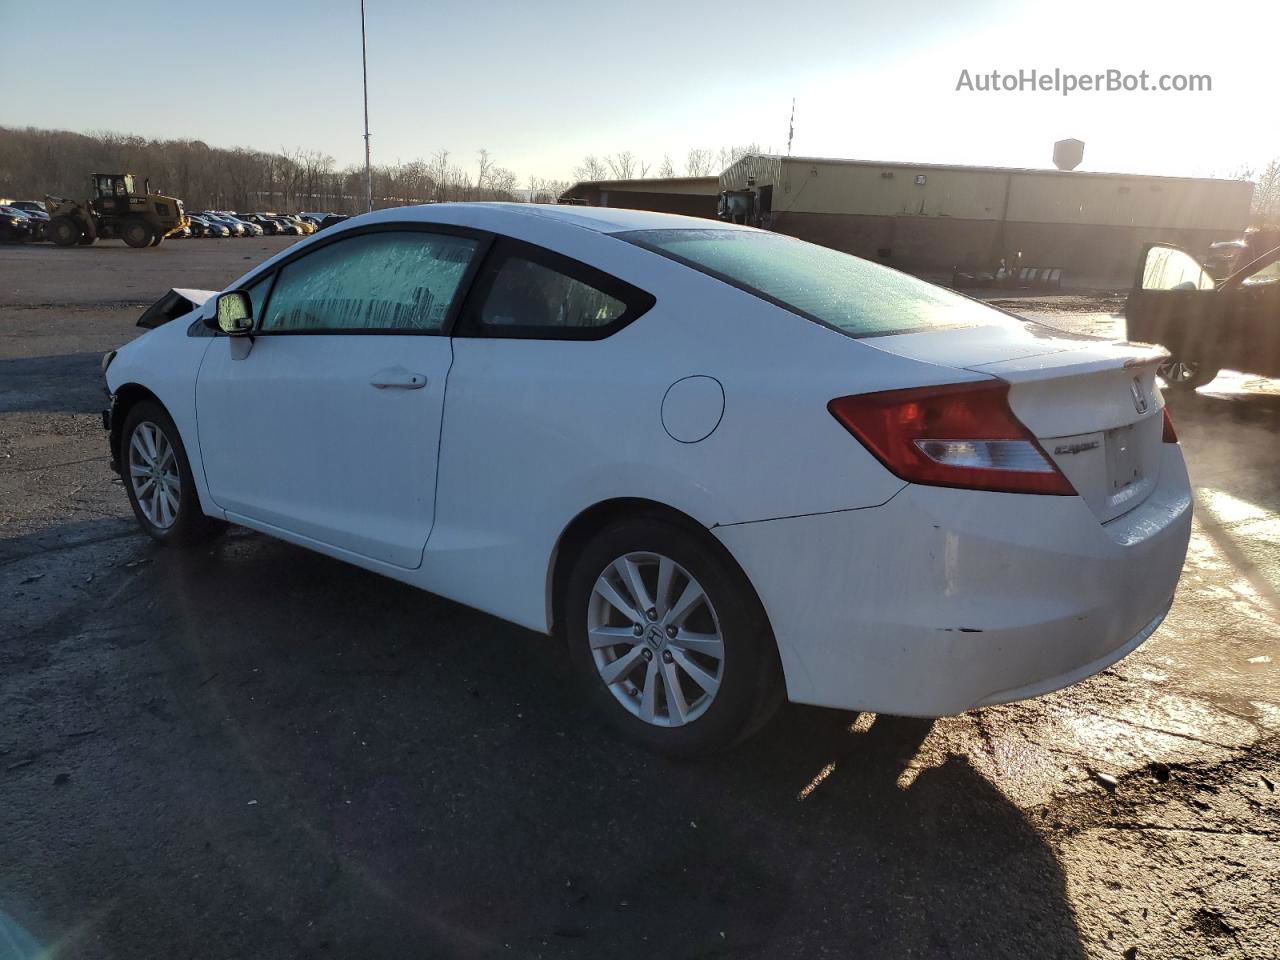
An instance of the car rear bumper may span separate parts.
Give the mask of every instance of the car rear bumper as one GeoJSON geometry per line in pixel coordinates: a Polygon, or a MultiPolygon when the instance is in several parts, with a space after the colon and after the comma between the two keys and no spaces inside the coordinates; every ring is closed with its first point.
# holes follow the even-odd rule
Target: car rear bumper
{"type": "Polygon", "coordinates": [[[755,584],[777,637],[790,700],[819,705],[916,716],[941,716],[1047,693],[1091,676],[1136,649],[1160,624],[1172,601],[1185,556],[1191,525],[1191,491],[1179,446],[1163,446],[1160,482],[1142,505],[1103,525],[1080,497],[1021,495],[909,486],[884,505],[874,508],[719,527],[714,530],[755,584]]]}

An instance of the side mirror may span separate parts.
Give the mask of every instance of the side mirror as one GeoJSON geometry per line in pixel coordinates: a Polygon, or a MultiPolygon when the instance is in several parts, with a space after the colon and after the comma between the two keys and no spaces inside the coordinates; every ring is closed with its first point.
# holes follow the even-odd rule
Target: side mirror
{"type": "Polygon", "coordinates": [[[230,291],[218,295],[215,304],[215,315],[218,330],[229,336],[245,336],[252,332],[254,324],[251,299],[245,291],[230,291]]]}

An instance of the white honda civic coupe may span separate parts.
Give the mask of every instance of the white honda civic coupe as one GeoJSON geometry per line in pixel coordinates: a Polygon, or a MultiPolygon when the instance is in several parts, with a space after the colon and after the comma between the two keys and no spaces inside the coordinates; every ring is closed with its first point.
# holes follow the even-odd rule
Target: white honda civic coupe
{"type": "Polygon", "coordinates": [[[930,717],[1040,695],[1091,676],[1135,649],[1159,626],[1171,604],[1188,545],[1192,505],[1184,459],[1154,380],[1162,349],[1060,334],[879,265],[763,230],[645,212],[516,204],[445,204],[377,211],[311,237],[258,266],[221,293],[174,291],[143,316],[150,331],[104,359],[112,455],[142,529],[161,543],[190,544],[237,523],[444,596],[564,641],[604,716],[651,746],[686,755],[726,746],[759,726],[780,701],[930,717]]]}

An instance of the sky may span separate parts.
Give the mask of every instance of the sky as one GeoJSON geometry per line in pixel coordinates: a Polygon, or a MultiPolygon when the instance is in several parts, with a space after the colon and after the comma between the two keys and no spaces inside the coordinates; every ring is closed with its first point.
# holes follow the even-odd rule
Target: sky
{"type": "MultiPolygon", "coordinates": [[[[786,153],[790,107],[795,97],[793,154],[874,160],[1050,167],[1053,141],[1072,136],[1087,143],[1081,170],[1231,177],[1280,155],[1280,125],[1274,120],[1274,13],[1269,3],[1246,0],[1221,17],[1203,0],[1055,0],[877,3],[822,0],[789,5],[770,0],[620,2],[551,0],[475,4],[367,0],[369,110],[374,163],[407,162],[445,148],[460,166],[472,166],[481,147],[518,175],[570,180],[583,156],[631,151],[657,169],[666,153],[680,170],[689,149],[751,144],[786,153]],[[1210,75],[1211,92],[985,92],[955,89],[964,69],[971,75],[1055,69],[1082,75],[1107,70],[1210,75]]],[[[320,150],[343,165],[363,162],[359,0],[220,0],[216,3],[0,0],[0,33],[10,40],[0,61],[0,124],[202,140],[213,146],[320,150]]]]}

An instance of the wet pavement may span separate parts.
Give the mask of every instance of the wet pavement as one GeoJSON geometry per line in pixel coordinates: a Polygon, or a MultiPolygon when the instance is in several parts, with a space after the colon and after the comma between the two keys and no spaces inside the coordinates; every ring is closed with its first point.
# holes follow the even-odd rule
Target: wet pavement
{"type": "MultiPolygon", "coordinates": [[[[0,941],[72,957],[406,956],[691,957],[1280,957],[1280,674],[1280,388],[1234,373],[1170,404],[1196,487],[1196,526],[1179,596],[1166,624],[1135,654],[1086,683],[1044,698],[931,722],[788,706],[758,737],[711,761],[676,764],[620,743],[589,714],[563,659],[548,640],[441,599],[243,530],[191,554],[157,549],[136,532],[102,446],[99,354],[131,337],[137,312],[170,286],[219,287],[287,240],[170,242],[160,249],[0,247],[0,941]]],[[[1115,298],[1037,296],[1009,306],[1068,329],[1113,334],[1115,298]]]]}

